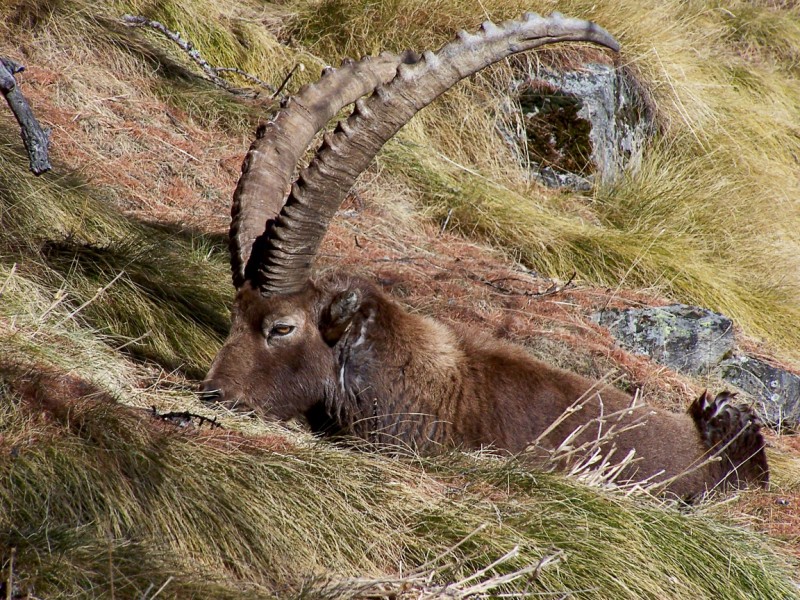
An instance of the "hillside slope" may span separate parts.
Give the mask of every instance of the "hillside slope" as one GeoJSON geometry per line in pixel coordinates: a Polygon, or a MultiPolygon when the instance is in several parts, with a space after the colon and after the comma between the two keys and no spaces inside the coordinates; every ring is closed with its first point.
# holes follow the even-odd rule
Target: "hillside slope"
{"type": "MultiPolygon", "coordinates": [[[[226,240],[230,196],[253,131],[276,108],[268,93],[238,97],[209,83],[183,53],[156,31],[126,28],[119,19],[126,13],[154,18],[192,41],[211,64],[239,67],[276,87],[298,61],[307,66],[287,84],[290,92],[345,55],[438,46],[458,29],[535,10],[550,12],[553,3],[489,2],[386,2],[312,1],[217,3],[200,0],[108,2],[13,0],[0,6],[0,53],[28,66],[18,79],[41,121],[52,128],[54,171],[38,179],[30,175],[15,123],[6,109],[0,116],[0,580],[10,597],[354,597],[442,595],[448,582],[459,592],[562,595],[584,598],[788,598],[800,596],[791,571],[800,552],[800,464],[793,439],[772,437],[773,489],[683,510],[641,495],[629,497],[595,482],[536,472],[488,456],[394,457],[338,448],[311,438],[299,428],[266,424],[201,408],[192,393],[226,334],[231,296],[226,240]],[[220,419],[225,429],[177,428],[147,414],[152,405],[157,412],[186,409],[220,419]]],[[[800,47],[800,12],[766,3],[632,2],[560,2],[559,11],[600,22],[623,42],[623,56],[654,96],[659,132],[642,165],[622,181],[584,194],[548,190],[529,180],[497,133],[492,108],[511,76],[504,65],[458,88],[409,124],[359,182],[325,241],[318,268],[344,267],[373,277],[411,308],[446,320],[463,321],[521,343],[549,361],[598,378],[618,368],[622,385],[640,387],[651,401],[679,409],[711,381],[693,380],[623,352],[588,316],[595,308],[683,301],[710,307],[734,318],[747,347],[791,365],[800,358],[800,266],[797,157],[800,151],[800,108],[796,48],[800,47]],[[540,294],[566,279],[575,271],[577,282],[555,294],[540,294]]]]}

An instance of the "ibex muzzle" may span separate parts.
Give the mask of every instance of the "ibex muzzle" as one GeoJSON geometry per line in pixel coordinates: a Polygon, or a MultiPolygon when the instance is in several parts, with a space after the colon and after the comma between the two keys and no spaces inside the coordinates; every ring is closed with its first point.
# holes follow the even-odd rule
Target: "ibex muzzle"
{"type": "Polygon", "coordinates": [[[230,241],[233,281],[238,291],[233,311],[231,334],[215,360],[201,390],[207,399],[282,420],[305,415],[314,431],[343,433],[386,444],[400,444],[424,451],[441,444],[466,448],[490,447],[518,454],[534,443],[545,450],[590,447],[597,439],[612,463],[634,455],[621,474],[622,481],[655,480],[675,495],[692,496],[721,485],[767,484],[768,470],[758,422],[748,409],[734,407],[724,393],[713,400],[705,394],[691,406],[691,414],[675,414],[636,403],[628,395],[533,359],[521,348],[466,329],[451,327],[406,311],[369,281],[337,272],[312,281],[311,264],[329,223],[355,180],[386,141],[416,113],[459,80],[513,53],[560,41],[589,41],[617,51],[617,41],[595,24],[554,14],[545,19],[528,13],[523,20],[494,25],[486,22],[475,35],[463,32],[437,52],[393,54],[347,62],[339,70],[327,69],[317,83],[304,87],[258,135],[245,160],[233,202],[230,241]],[[311,163],[289,184],[297,163],[318,131],[345,106],[355,103],[353,114],[325,138],[311,163]]]}

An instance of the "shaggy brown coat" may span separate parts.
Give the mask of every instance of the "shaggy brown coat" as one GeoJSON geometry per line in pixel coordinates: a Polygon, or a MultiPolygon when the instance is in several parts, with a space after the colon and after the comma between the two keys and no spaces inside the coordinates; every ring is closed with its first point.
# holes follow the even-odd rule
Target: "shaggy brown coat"
{"type": "Polygon", "coordinates": [[[705,395],[692,404],[692,414],[676,414],[635,402],[630,395],[534,359],[522,348],[462,326],[451,327],[425,316],[409,313],[369,281],[333,273],[296,294],[265,297],[247,284],[238,293],[231,336],[211,368],[203,389],[217,402],[282,420],[304,416],[318,433],[351,435],[383,445],[398,445],[429,453],[438,447],[493,448],[515,454],[533,450],[535,456],[561,447],[562,462],[573,464],[598,447],[604,455],[614,448],[610,462],[616,463],[633,453],[633,459],[617,480],[661,482],[668,491],[683,498],[699,494],[722,482],[736,486],[747,482],[766,485],[769,473],[757,422],[748,410],[733,407],[722,394],[714,401],[705,395]]]}
{"type": "Polygon", "coordinates": [[[636,454],[620,475],[621,480],[653,479],[680,496],[696,495],[721,483],[767,482],[768,473],[758,424],[749,411],[731,406],[725,393],[712,400],[705,394],[692,405],[689,415],[676,415],[637,404],[627,395],[532,359],[521,348],[408,313],[367,281],[336,274],[312,283],[312,263],[330,222],[352,185],[383,145],[419,111],[465,77],[514,54],[557,42],[580,41],[619,51],[618,41],[595,23],[554,13],[546,17],[527,12],[520,20],[482,24],[476,33],[461,32],[435,52],[385,53],[325,69],[317,82],[301,87],[270,122],[261,127],[245,159],[231,208],[230,244],[232,276],[237,292],[230,336],[214,362],[202,388],[207,399],[256,410],[279,420],[304,415],[318,432],[342,432],[380,443],[398,444],[426,451],[438,446],[489,447],[517,454],[534,444],[534,455],[556,449],[560,462],[569,464],[599,439],[614,462],[636,454]],[[302,168],[302,158],[317,134],[343,107],[354,104],[353,113],[325,135],[311,162],[302,168]],[[710,453],[718,455],[714,462],[704,462],[710,453]]]}

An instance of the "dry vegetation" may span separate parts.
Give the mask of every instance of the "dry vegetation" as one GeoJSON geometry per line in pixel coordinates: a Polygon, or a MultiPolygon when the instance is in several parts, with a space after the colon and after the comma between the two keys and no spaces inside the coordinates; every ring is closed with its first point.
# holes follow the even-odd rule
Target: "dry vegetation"
{"type": "MultiPolygon", "coordinates": [[[[118,20],[125,12],[154,18],[191,39],[211,63],[243,69],[276,86],[298,60],[309,68],[290,82],[290,91],[346,55],[438,46],[456,30],[534,10],[593,18],[623,42],[622,61],[636,71],[653,95],[660,131],[637,169],[587,195],[548,191],[532,183],[497,135],[492,107],[511,76],[505,64],[461,86],[417,118],[386,148],[339,215],[325,243],[321,266],[361,269],[417,311],[477,325],[524,344],[550,361],[595,377],[620,368],[623,385],[641,387],[652,401],[677,407],[714,381],[691,380],[621,351],[586,316],[598,307],[681,301],[707,306],[735,318],[743,345],[790,365],[800,360],[800,250],[795,232],[800,222],[800,67],[800,9],[775,2],[551,2],[430,0],[265,2],[11,0],[0,5],[0,52],[28,65],[19,80],[42,122],[53,128],[54,172],[36,180],[27,171],[16,126],[7,111],[0,111],[0,576],[6,596],[135,598],[427,597],[509,593],[582,598],[788,598],[800,596],[792,579],[800,549],[800,449],[793,438],[772,438],[773,489],[683,510],[481,456],[389,457],[318,443],[299,431],[222,414],[225,430],[179,431],[148,416],[142,408],[202,410],[190,393],[226,333],[230,287],[225,242],[229,198],[252,130],[275,106],[268,98],[236,98],[204,81],[184,55],[154,32],[126,29],[118,20]],[[530,269],[563,282],[575,271],[578,283],[557,294],[538,297],[553,281],[530,275],[530,269]]],[[[570,60],[563,51],[538,54],[533,60],[570,60]]]]}

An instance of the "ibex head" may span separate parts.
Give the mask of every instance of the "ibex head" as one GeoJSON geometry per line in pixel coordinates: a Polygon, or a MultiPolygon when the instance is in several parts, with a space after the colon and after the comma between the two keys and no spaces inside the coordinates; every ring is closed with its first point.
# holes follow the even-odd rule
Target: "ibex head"
{"type": "Polygon", "coordinates": [[[238,291],[232,313],[232,324],[228,339],[216,357],[202,388],[205,399],[220,403],[233,409],[255,412],[284,421],[310,412],[321,400],[332,399],[337,393],[337,362],[333,348],[348,329],[360,306],[362,294],[356,289],[350,289],[348,279],[336,281],[328,277],[322,287],[309,280],[300,291],[293,293],[264,295],[248,281],[238,291]]]}
{"type": "Polygon", "coordinates": [[[590,22],[567,18],[555,13],[547,18],[527,13],[522,20],[500,24],[484,23],[477,34],[462,32],[437,52],[388,54],[346,62],[338,69],[325,69],[319,82],[303,87],[259,133],[247,155],[233,200],[230,247],[234,286],[238,291],[233,311],[231,332],[201,388],[208,399],[257,410],[263,414],[283,419],[303,414],[336,392],[341,368],[335,346],[361,308],[364,285],[354,285],[345,277],[333,277],[318,285],[311,281],[311,264],[330,221],[359,174],[365,170],[382,145],[420,110],[461,79],[505,57],[546,44],[565,41],[589,41],[617,50],[619,45],[606,31],[590,22]],[[323,142],[310,164],[290,183],[296,164],[316,135],[343,107],[355,103],[354,111],[323,142]]]}
{"type": "Polygon", "coordinates": [[[322,397],[334,366],[330,350],[319,334],[319,295],[317,289],[310,285],[298,293],[265,297],[247,281],[238,292],[232,314],[232,325],[228,340],[215,358],[204,386],[206,398],[242,410],[265,409],[266,413],[280,419],[286,419],[307,411],[315,400],[322,397]]]}

